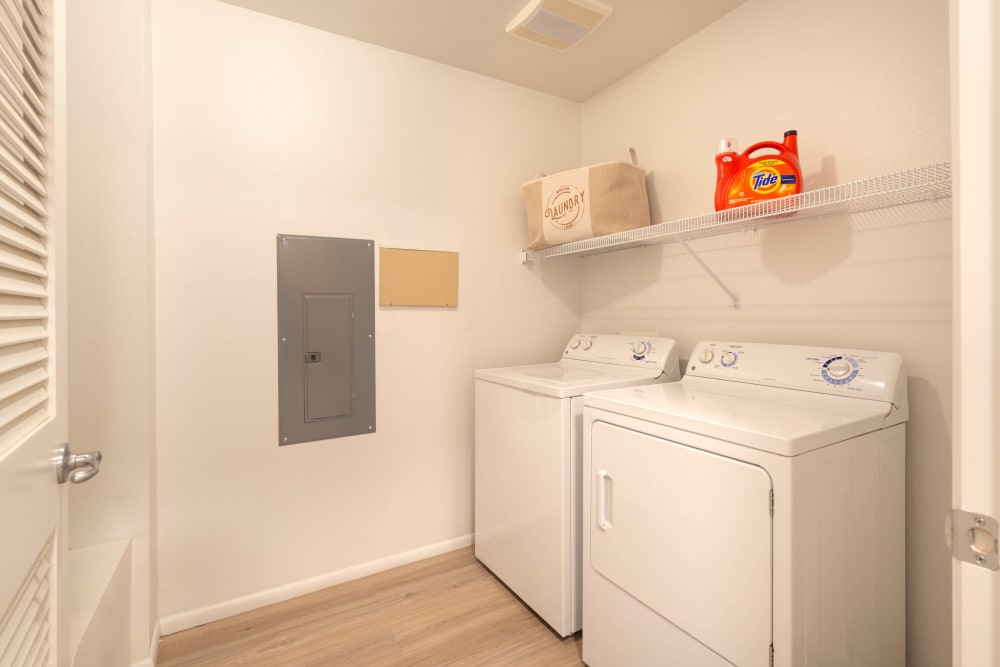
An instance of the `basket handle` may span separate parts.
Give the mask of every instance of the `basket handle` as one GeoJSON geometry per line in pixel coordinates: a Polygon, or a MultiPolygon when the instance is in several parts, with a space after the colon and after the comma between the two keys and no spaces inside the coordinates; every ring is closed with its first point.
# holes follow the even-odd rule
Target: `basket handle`
{"type": "MultiPolygon", "coordinates": [[[[633,147],[628,147],[626,153],[626,162],[634,166],[638,166],[637,155],[637,150],[633,147]]],[[[537,172],[533,180],[543,178],[547,175],[543,172],[537,172]]],[[[776,144],[779,146],[781,144],[776,144]]]]}

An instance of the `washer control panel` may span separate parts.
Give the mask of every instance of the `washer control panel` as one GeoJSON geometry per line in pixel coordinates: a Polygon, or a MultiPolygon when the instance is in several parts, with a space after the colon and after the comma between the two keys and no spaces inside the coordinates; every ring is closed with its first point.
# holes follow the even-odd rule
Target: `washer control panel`
{"type": "Polygon", "coordinates": [[[834,356],[824,362],[821,371],[821,375],[825,381],[835,385],[844,385],[849,383],[858,377],[860,366],[859,362],[854,357],[848,356],[834,356]]]}
{"type": "Polygon", "coordinates": [[[654,367],[669,371],[671,365],[677,363],[678,354],[676,342],[672,339],[659,337],[636,336],[609,334],[576,334],[570,339],[563,353],[563,359],[571,359],[646,368],[654,367]]]}
{"type": "Polygon", "coordinates": [[[792,389],[854,396],[894,402],[898,391],[905,391],[906,376],[903,361],[897,353],[770,344],[703,341],[696,344],[687,367],[686,376],[712,378],[792,389]]]}

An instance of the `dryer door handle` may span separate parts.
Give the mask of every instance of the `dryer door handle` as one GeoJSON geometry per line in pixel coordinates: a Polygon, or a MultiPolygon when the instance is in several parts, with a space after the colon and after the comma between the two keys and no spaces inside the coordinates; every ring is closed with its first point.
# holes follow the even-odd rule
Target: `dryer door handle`
{"type": "Polygon", "coordinates": [[[614,488],[613,479],[609,473],[603,469],[599,469],[597,475],[597,524],[600,529],[606,531],[612,527],[613,491],[614,488]]]}

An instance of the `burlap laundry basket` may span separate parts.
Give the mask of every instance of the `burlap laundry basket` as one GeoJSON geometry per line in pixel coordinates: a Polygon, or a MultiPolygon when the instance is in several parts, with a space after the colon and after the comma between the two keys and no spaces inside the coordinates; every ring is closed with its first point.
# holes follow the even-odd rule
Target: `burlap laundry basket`
{"type": "Polygon", "coordinates": [[[642,227],[650,225],[650,219],[645,170],[638,168],[635,149],[629,148],[627,161],[598,164],[540,177],[523,184],[523,194],[527,218],[529,239],[528,249],[533,250],[642,227]]]}

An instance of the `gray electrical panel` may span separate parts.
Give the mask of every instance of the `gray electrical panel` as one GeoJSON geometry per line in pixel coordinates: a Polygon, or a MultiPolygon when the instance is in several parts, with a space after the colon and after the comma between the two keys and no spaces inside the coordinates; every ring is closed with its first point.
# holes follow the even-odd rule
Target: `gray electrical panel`
{"type": "Polygon", "coordinates": [[[279,413],[279,446],[375,432],[374,242],[367,240],[285,235],[277,235],[277,290],[279,413]]]}

